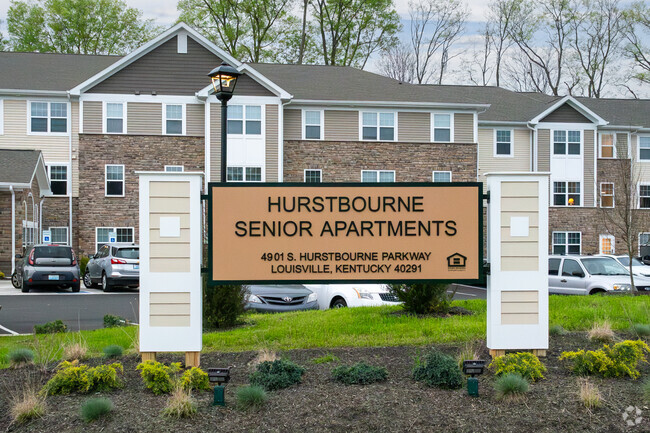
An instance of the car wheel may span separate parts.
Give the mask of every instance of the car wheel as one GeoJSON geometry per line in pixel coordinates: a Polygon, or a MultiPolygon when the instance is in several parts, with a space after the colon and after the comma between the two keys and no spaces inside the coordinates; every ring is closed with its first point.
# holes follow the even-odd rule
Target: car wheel
{"type": "Polygon", "coordinates": [[[79,292],[80,290],[80,282],[76,282],[78,283],[73,283],[73,285],[71,287],[71,291],[74,292],[79,292]]]}
{"type": "Polygon", "coordinates": [[[21,286],[17,272],[14,272],[11,277],[12,285],[17,289],[21,288],[21,286]]]}
{"type": "Polygon", "coordinates": [[[606,290],[602,289],[592,289],[589,293],[589,295],[595,295],[602,294],[606,294],[606,290]]]}
{"type": "Polygon", "coordinates": [[[87,288],[95,288],[98,286],[92,282],[92,279],[89,272],[87,270],[86,272],[83,279],[84,285],[87,288]]]}
{"type": "Polygon", "coordinates": [[[22,293],[29,293],[30,289],[30,285],[27,283],[23,281],[23,283],[21,289],[22,293]]]}
{"type": "Polygon", "coordinates": [[[107,292],[111,290],[111,285],[108,278],[104,272],[102,275],[102,288],[104,292],[107,292]]]}
{"type": "Polygon", "coordinates": [[[334,300],[331,305],[331,308],[343,308],[347,307],[347,305],[346,301],[342,298],[339,297],[334,300]]]}

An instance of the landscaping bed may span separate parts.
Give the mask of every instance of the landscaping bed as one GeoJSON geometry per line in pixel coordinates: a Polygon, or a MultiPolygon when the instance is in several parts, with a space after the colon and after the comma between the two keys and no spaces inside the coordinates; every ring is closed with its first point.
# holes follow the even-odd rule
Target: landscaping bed
{"type": "MultiPolygon", "coordinates": [[[[124,367],[124,388],[115,391],[47,397],[47,413],[41,418],[19,426],[11,426],[10,431],[33,432],[54,431],[58,433],[81,431],[138,432],[216,431],[237,432],[263,431],[276,432],[332,432],[413,431],[494,432],[525,431],[548,432],[599,432],[650,431],[650,408],[643,402],[641,384],[650,374],[650,366],[644,363],[640,365],[641,378],[637,380],[590,378],[600,389],[603,399],[601,408],[589,410],[578,400],[579,380],[570,370],[568,363],[557,360],[563,351],[598,348],[603,346],[589,341],[585,332],[573,332],[552,337],[547,357],[541,359],[547,369],[543,379],[532,384],[528,393],[519,401],[498,399],[493,388],[494,376],[490,371],[480,377],[480,398],[468,397],[466,389],[448,390],[428,387],[410,378],[416,359],[422,358],[429,346],[408,346],[304,349],[279,351],[279,355],[306,368],[301,384],[268,393],[269,399],[260,409],[243,411],[235,407],[235,390],[247,384],[257,352],[207,353],[201,355],[202,368],[232,366],[232,378],[226,389],[227,407],[213,407],[211,391],[192,392],[198,404],[198,413],[187,419],[171,419],[160,415],[168,397],[154,395],[146,388],[136,368],[140,358],[132,354],[111,361],[120,361],[124,367]],[[331,369],[341,365],[351,365],[360,361],[387,368],[388,381],[365,385],[344,385],[332,379],[331,369]],[[113,412],[106,417],[90,423],[84,422],[79,415],[81,404],[90,397],[109,397],[115,406],[113,412]],[[631,405],[643,410],[641,425],[629,428],[623,419],[624,410],[631,405]],[[331,362],[314,363],[317,357],[331,362]]],[[[10,424],[7,397],[30,377],[43,386],[53,373],[40,373],[33,367],[0,370],[0,427],[10,424]]],[[[462,348],[461,344],[436,344],[438,348],[454,357],[462,348]]],[[[167,364],[184,359],[181,354],[162,354],[157,359],[167,364]]],[[[92,366],[110,362],[94,357],[86,363],[92,366]]],[[[631,333],[617,332],[617,338],[637,339],[631,333]]],[[[479,351],[481,359],[490,359],[484,344],[479,351]]]]}

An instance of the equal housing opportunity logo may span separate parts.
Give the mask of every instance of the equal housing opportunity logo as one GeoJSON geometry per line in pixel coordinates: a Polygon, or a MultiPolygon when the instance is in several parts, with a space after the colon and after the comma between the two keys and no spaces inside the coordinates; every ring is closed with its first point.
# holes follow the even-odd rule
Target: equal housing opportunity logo
{"type": "Polygon", "coordinates": [[[460,271],[465,270],[466,267],[467,257],[457,252],[447,257],[447,263],[449,271],[460,271]]]}

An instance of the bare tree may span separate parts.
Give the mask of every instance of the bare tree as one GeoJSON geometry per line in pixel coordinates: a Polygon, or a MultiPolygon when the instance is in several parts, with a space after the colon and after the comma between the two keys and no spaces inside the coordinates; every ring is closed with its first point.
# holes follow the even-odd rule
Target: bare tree
{"type": "Polygon", "coordinates": [[[647,6],[642,0],[634,3],[630,9],[625,14],[625,35],[628,42],[625,50],[628,57],[633,60],[636,69],[634,77],[643,83],[650,83],[650,48],[645,45],[650,33],[650,6],[647,6]]]}
{"type": "Polygon", "coordinates": [[[501,69],[504,57],[507,51],[512,45],[513,41],[509,35],[512,24],[513,17],[515,16],[519,9],[520,0],[494,0],[489,6],[489,10],[487,16],[488,24],[485,32],[485,36],[490,38],[490,44],[495,53],[495,57],[494,73],[496,81],[496,86],[501,86],[501,69]]]}
{"type": "Polygon", "coordinates": [[[518,51],[510,56],[508,61],[504,66],[503,72],[505,80],[508,84],[507,87],[518,92],[533,92],[548,93],[549,89],[546,72],[535,64],[531,62],[527,56],[522,51],[518,51]]]}
{"type": "Polygon", "coordinates": [[[300,45],[299,52],[299,56],[297,64],[302,64],[303,62],[305,50],[307,35],[307,15],[309,0],[303,0],[303,8],[302,27],[300,45]]]}
{"type": "Polygon", "coordinates": [[[481,36],[482,42],[480,50],[476,50],[470,54],[471,58],[469,60],[472,64],[468,71],[469,73],[469,80],[474,84],[480,86],[487,86],[489,85],[494,74],[494,65],[492,64],[493,40],[490,33],[490,28],[489,24],[484,27],[483,35],[481,36]]]}
{"type": "Polygon", "coordinates": [[[410,48],[404,44],[400,44],[383,51],[378,63],[379,72],[386,76],[405,83],[413,83],[415,78],[415,60],[414,55],[410,48]]]}

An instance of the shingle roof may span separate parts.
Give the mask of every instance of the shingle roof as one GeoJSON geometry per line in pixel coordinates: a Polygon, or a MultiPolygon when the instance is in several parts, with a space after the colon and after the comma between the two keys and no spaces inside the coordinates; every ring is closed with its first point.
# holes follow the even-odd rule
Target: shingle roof
{"type": "Polygon", "coordinates": [[[641,126],[650,127],[650,100],[646,99],[624,99],[592,98],[578,97],[577,100],[584,105],[614,126],[641,126]]]}
{"type": "Polygon", "coordinates": [[[23,184],[29,184],[32,180],[41,152],[37,150],[14,150],[0,149],[0,183],[23,184]]]}
{"type": "Polygon", "coordinates": [[[0,89],[59,91],[66,91],[71,89],[93,75],[109,66],[121,58],[120,56],[80,55],[43,53],[0,52],[0,89]]]}

